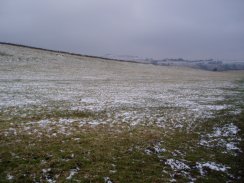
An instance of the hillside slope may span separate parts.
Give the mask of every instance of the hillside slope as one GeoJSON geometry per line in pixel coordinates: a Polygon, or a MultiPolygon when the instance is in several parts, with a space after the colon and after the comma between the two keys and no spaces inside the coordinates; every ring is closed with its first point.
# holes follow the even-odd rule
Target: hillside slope
{"type": "Polygon", "coordinates": [[[243,181],[243,131],[244,71],[212,72],[180,67],[159,66],[109,60],[34,49],[0,44],[0,139],[2,148],[0,148],[0,180],[9,181],[62,182],[76,181],[85,182],[108,182],[111,178],[112,182],[157,182],[180,181],[184,182],[195,181],[243,181]]]}

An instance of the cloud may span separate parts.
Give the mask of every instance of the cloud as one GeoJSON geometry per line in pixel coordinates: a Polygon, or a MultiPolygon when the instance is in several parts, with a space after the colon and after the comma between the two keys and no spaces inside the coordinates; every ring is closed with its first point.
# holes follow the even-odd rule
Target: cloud
{"type": "Polygon", "coordinates": [[[108,53],[115,54],[129,54],[155,58],[178,57],[191,58],[189,59],[206,58],[244,59],[244,13],[241,8],[244,7],[244,0],[238,0],[233,1],[225,0],[184,0],[163,0],[122,0],[84,0],[80,1],[74,0],[24,0],[20,1],[10,0],[1,0],[0,7],[0,41],[5,41],[25,44],[54,49],[58,49],[94,55],[104,55],[108,53]]]}

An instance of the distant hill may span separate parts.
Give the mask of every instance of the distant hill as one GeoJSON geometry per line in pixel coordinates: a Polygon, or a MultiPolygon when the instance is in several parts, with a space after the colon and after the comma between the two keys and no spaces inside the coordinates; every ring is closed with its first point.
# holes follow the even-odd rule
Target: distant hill
{"type": "MultiPolygon", "coordinates": [[[[48,49],[24,45],[11,43],[0,42],[0,44],[7,45],[17,46],[22,47],[29,48],[46,51],[55,52],[61,54],[67,54],[79,56],[95,58],[102,59],[118,61],[129,62],[146,64],[150,64],[162,66],[177,66],[188,67],[198,69],[213,71],[217,71],[238,70],[244,70],[244,60],[242,61],[222,61],[210,59],[206,60],[186,60],[182,58],[173,59],[173,58],[168,59],[170,58],[160,60],[160,59],[145,58],[137,56],[123,55],[117,55],[107,54],[103,56],[98,56],[86,55],[78,53],[74,53],[56,50],[52,50],[48,49]]],[[[0,49],[0,55],[6,55],[6,53],[2,53],[0,49]]]]}
{"type": "Polygon", "coordinates": [[[222,61],[210,59],[206,60],[186,60],[182,58],[172,59],[166,59],[158,60],[150,58],[142,58],[135,56],[127,56],[129,55],[121,56],[114,56],[110,54],[108,54],[104,56],[113,59],[124,60],[128,60],[140,63],[151,64],[155,65],[168,66],[181,66],[193,68],[206,70],[213,71],[218,71],[237,70],[244,70],[244,61],[222,61]]]}
{"type": "Polygon", "coordinates": [[[238,61],[240,62],[234,61],[228,61],[230,62],[225,61],[207,60],[200,60],[192,61],[180,59],[166,59],[157,61],[155,60],[151,61],[152,64],[159,65],[179,66],[182,66],[200,69],[214,71],[219,71],[236,70],[244,70],[244,62],[238,61]]]}

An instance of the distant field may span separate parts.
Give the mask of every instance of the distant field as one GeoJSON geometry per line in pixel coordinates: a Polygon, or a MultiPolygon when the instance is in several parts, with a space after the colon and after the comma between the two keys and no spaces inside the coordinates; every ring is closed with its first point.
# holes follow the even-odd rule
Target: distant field
{"type": "Polygon", "coordinates": [[[0,44],[0,182],[115,182],[216,182],[243,182],[244,146],[243,142],[244,134],[244,71],[213,72],[180,67],[157,66],[93,58],[0,44]]]}

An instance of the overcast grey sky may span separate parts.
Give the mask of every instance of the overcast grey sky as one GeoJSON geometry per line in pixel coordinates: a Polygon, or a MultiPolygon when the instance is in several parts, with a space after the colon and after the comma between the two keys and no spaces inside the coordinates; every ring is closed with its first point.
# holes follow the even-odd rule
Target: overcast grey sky
{"type": "Polygon", "coordinates": [[[144,57],[161,58],[176,58],[180,57],[188,59],[203,59],[207,58],[222,59],[244,59],[244,0],[0,0],[0,41],[10,42],[30,45],[40,47],[81,53],[101,56],[109,53],[116,55],[136,55],[144,57]]]}

